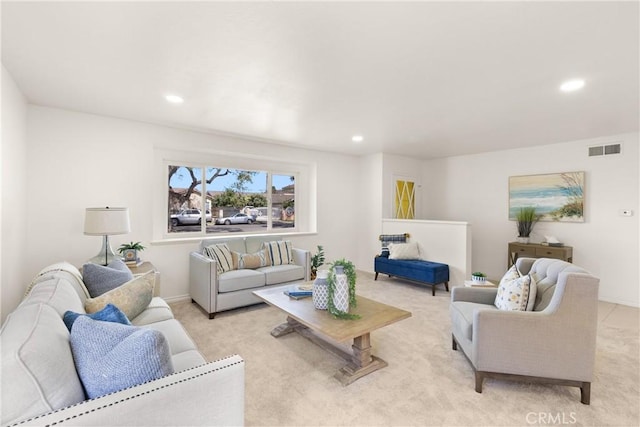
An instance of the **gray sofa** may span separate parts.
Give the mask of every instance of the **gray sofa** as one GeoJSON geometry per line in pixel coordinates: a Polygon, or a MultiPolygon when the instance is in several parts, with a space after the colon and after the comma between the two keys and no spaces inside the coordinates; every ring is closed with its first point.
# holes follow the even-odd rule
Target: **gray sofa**
{"type": "MultiPolygon", "coordinates": [[[[66,425],[244,425],[244,363],[242,357],[234,355],[208,364],[180,323],[174,318],[170,308],[162,298],[154,297],[146,310],[131,320],[133,325],[160,331],[167,341],[175,373],[96,398],[86,400],[82,382],[76,370],[70,343],[70,334],[62,319],[67,310],[84,313],[84,304],[89,295],[77,269],[68,263],[58,263],[45,268],[34,280],[21,304],[7,318],[1,330],[2,362],[2,425],[54,425],[62,423],[66,425]]],[[[128,361],[135,364],[137,359],[128,361]]]]}
{"type": "Polygon", "coordinates": [[[196,303],[205,310],[212,320],[218,312],[264,302],[252,294],[254,290],[286,284],[310,280],[310,254],[307,250],[292,248],[293,262],[285,265],[269,265],[253,269],[241,268],[219,273],[216,260],[203,255],[204,248],[211,245],[225,243],[231,251],[241,254],[252,254],[261,250],[264,242],[278,240],[273,236],[251,236],[223,239],[206,239],[201,242],[199,251],[190,252],[190,267],[189,288],[192,302],[196,303]]]}
{"type": "Polygon", "coordinates": [[[599,280],[582,268],[561,260],[542,258],[519,258],[515,264],[522,275],[532,274],[538,284],[533,311],[500,311],[493,305],[498,289],[457,287],[452,290],[450,309],[452,328],[452,345],[454,350],[460,347],[471,363],[475,371],[476,391],[481,394],[483,378],[517,379],[534,382],[542,382],[579,387],[581,391],[581,403],[590,404],[590,385],[592,381],[595,359],[599,280]]]}

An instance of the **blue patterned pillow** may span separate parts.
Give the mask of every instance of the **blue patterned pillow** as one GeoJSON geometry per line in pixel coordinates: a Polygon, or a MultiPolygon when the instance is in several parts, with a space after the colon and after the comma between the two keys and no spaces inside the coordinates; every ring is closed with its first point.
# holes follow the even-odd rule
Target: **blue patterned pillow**
{"type": "Polygon", "coordinates": [[[103,309],[97,312],[89,314],[76,313],[72,311],[67,311],[64,313],[63,320],[68,330],[71,331],[74,321],[80,316],[87,316],[95,320],[114,322],[128,325],[132,325],[126,315],[113,304],[107,304],[103,309]]]}
{"type": "Polygon", "coordinates": [[[79,316],[75,322],[70,334],[70,342],[76,369],[86,392],[87,397],[91,399],[166,376],[174,372],[169,346],[163,334],[159,331],[116,323],[93,320],[87,316],[79,316]]]}
{"type": "Polygon", "coordinates": [[[89,293],[92,298],[99,296],[133,279],[133,274],[123,261],[116,259],[106,266],[90,263],[83,265],[83,280],[89,293]]]}

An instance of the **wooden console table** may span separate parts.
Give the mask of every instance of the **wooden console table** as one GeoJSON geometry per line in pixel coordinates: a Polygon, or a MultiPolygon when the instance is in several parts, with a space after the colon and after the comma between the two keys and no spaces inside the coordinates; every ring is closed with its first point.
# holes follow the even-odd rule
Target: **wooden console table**
{"type": "Polygon", "coordinates": [[[557,247],[538,244],[527,244],[515,242],[510,242],[508,245],[508,267],[511,267],[519,257],[540,258],[550,258],[563,260],[572,263],[573,258],[572,257],[573,248],[570,246],[565,246],[557,247]]]}

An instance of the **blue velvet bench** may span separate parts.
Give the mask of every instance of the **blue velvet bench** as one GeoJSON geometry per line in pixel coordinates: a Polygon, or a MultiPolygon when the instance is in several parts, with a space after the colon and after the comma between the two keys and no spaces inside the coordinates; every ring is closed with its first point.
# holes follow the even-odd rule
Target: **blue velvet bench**
{"type": "Polygon", "coordinates": [[[438,284],[444,284],[446,291],[449,291],[448,283],[449,279],[449,266],[445,264],[422,260],[406,260],[390,259],[385,256],[376,256],[374,261],[375,281],[380,273],[386,274],[390,277],[394,276],[405,279],[427,284],[432,286],[432,295],[435,295],[435,289],[438,284]]]}

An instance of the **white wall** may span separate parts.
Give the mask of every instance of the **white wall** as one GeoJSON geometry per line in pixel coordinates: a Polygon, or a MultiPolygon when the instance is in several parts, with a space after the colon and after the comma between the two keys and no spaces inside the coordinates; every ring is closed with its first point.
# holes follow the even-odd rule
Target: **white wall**
{"type": "Polygon", "coordinates": [[[25,236],[29,223],[26,216],[28,196],[26,180],[27,176],[27,142],[26,127],[27,107],[26,100],[17,87],[14,80],[2,65],[1,84],[1,136],[0,153],[2,177],[0,188],[0,253],[1,301],[0,315],[3,322],[7,315],[20,301],[25,288],[15,284],[24,284],[27,277],[21,267],[23,261],[28,256],[25,236]]]}
{"type": "MultiPolygon", "coordinates": [[[[99,251],[101,242],[99,237],[85,236],[82,232],[85,208],[93,206],[126,206],[130,208],[132,233],[112,238],[112,247],[133,240],[149,246],[142,254],[143,259],[151,260],[161,271],[161,295],[169,299],[186,297],[188,293],[188,252],[197,248],[197,242],[148,245],[158,237],[153,234],[153,218],[158,216],[153,207],[166,189],[164,180],[157,179],[158,173],[154,150],[170,148],[187,151],[262,154],[290,161],[312,162],[317,172],[317,235],[293,236],[294,245],[315,251],[316,244],[324,245],[328,260],[344,257],[355,260],[357,252],[357,230],[348,219],[358,209],[356,197],[359,169],[359,163],[356,157],[286,147],[224,136],[189,131],[130,121],[29,105],[28,116],[29,193],[37,196],[30,198],[29,231],[26,244],[39,248],[20,264],[29,278],[47,264],[64,259],[79,266],[99,251]]],[[[11,285],[23,289],[28,283],[23,282],[11,285]]]]}
{"type": "Polygon", "coordinates": [[[640,306],[638,270],[639,252],[639,223],[638,219],[639,177],[638,133],[634,133],[530,148],[439,159],[424,162],[423,185],[423,210],[427,219],[470,221],[473,229],[473,246],[472,269],[484,271],[491,277],[500,278],[507,266],[507,242],[516,240],[516,223],[508,220],[508,176],[576,171],[585,171],[585,223],[566,223],[538,222],[531,237],[534,242],[541,242],[545,235],[553,235],[566,244],[574,248],[574,263],[600,277],[600,300],[635,306],[640,306]],[[587,146],[622,141],[622,155],[587,157],[587,146]],[[619,214],[620,209],[633,209],[633,217],[624,217],[619,214]]]}

